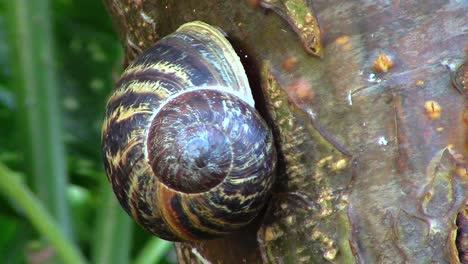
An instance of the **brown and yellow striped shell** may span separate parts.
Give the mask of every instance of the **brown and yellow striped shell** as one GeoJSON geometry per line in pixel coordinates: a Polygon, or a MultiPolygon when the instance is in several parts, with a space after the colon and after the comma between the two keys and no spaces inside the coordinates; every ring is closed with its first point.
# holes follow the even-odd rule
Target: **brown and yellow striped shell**
{"type": "Polygon", "coordinates": [[[231,233],[251,222],[265,204],[274,179],[276,156],[272,135],[267,125],[256,111],[246,75],[239,58],[228,41],[218,29],[201,22],[192,22],[183,25],[174,33],[162,39],[144,53],[126,69],[108,101],[102,133],[102,149],[105,168],[114,191],[122,207],[144,228],[155,235],[167,240],[184,241],[213,238],[231,233]]]}

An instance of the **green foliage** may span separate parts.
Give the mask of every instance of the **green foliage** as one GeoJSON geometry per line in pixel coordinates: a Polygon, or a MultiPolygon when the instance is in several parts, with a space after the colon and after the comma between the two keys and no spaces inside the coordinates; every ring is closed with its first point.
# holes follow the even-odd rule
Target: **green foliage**
{"type": "Polygon", "coordinates": [[[3,263],[71,263],[78,262],[101,263],[175,263],[174,253],[167,256],[172,244],[159,240],[142,231],[121,209],[111,190],[102,167],[100,148],[100,132],[105,103],[116,77],[121,71],[123,56],[121,44],[117,38],[102,2],[93,0],[16,0],[0,2],[0,40],[0,71],[0,124],[0,201],[0,255],[3,263]]]}

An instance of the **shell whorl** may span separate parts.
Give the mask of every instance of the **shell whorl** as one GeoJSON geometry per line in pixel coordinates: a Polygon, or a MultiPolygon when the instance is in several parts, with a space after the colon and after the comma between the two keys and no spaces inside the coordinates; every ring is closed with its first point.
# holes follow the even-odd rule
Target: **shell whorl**
{"type": "Polygon", "coordinates": [[[271,132],[254,107],[254,103],[245,73],[238,57],[229,43],[218,29],[201,22],[191,22],[180,27],[177,31],[161,40],[143,54],[125,70],[107,104],[106,115],[102,131],[102,146],[105,169],[115,193],[122,206],[139,224],[152,233],[166,240],[183,241],[210,238],[227,234],[249,223],[263,207],[274,179],[276,156],[271,132]]]}

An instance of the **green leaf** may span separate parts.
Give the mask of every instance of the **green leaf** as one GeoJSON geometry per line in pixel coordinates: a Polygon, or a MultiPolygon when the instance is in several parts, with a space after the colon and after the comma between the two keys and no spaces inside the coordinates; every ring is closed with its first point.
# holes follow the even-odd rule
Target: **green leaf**
{"type": "Polygon", "coordinates": [[[173,243],[168,241],[163,240],[158,238],[152,238],[143,248],[136,258],[134,264],[148,264],[159,263],[168,253],[173,247],[173,243]]]}
{"type": "Polygon", "coordinates": [[[105,263],[124,264],[129,263],[130,257],[130,253],[132,242],[132,220],[124,211],[120,206],[106,179],[106,175],[102,175],[102,181],[101,196],[102,202],[99,206],[98,217],[96,224],[96,229],[93,247],[93,263],[105,263]]]}
{"type": "Polygon", "coordinates": [[[0,192],[16,202],[19,207],[23,210],[25,214],[32,224],[43,236],[47,238],[57,251],[57,252],[64,262],[72,264],[83,264],[87,262],[75,246],[64,234],[59,228],[57,224],[47,212],[44,207],[37,198],[20,180],[19,175],[11,171],[0,162],[0,192]]]}
{"type": "Polygon", "coordinates": [[[65,194],[67,180],[64,144],[62,138],[60,109],[58,101],[58,89],[55,64],[54,45],[51,21],[50,4],[48,0],[17,0],[15,1],[7,1],[7,21],[9,25],[10,37],[11,63],[14,70],[14,85],[17,95],[18,117],[25,147],[27,170],[32,177],[30,181],[40,200],[44,202],[45,206],[57,220],[60,227],[71,238],[71,231],[68,206],[65,194]]]}
{"type": "Polygon", "coordinates": [[[0,241],[0,255],[2,259],[2,263],[21,263],[25,262],[24,255],[24,245],[27,237],[31,232],[27,225],[23,221],[19,221],[16,217],[12,217],[5,215],[0,215],[0,228],[1,232],[0,241]]]}

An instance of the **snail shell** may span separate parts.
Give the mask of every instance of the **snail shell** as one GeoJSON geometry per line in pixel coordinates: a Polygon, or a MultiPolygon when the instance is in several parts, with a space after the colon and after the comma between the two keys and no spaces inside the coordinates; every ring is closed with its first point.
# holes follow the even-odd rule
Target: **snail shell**
{"type": "Polygon", "coordinates": [[[157,42],[153,47],[146,51],[131,65],[126,69],[108,101],[102,133],[102,150],[105,169],[114,191],[122,207],[144,228],[155,235],[167,240],[186,241],[212,238],[228,234],[246,225],[253,220],[265,204],[274,179],[276,155],[271,131],[256,111],[246,75],[239,58],[228,41],[218,29],[201,22],[192,22],[183,25],[175,32],[157,42]]]}

